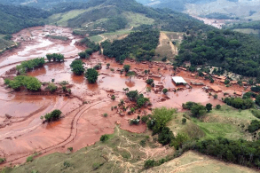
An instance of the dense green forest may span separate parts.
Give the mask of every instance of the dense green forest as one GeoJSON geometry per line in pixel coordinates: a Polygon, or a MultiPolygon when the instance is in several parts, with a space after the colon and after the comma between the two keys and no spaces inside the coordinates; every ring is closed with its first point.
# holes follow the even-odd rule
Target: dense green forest
{"type": "Polygon", "coordinates": [[[246,76],[259,77],[260,75],[260,70],[259,66],[260,62],[260,40],[249,35],[239,33],[227,30],[215,30],[205,33],[189,33],[185,36],[180,48],[179,54],[176,58],[177,62],[180,64],[186,61],[190,61],[192,65],[196,66],[199,65],[212,65],[222,67],[222,69],[246,76]]]}
{"type": "Polygon", "coordinates": [[[112,57],[116,58],[116,61],[121,62],[125,60],[128,57],[136,58],[138,61],[151,60],[155,53],[155,50],[159,42],[159,31],[145,30],[147,31],[139,32],[134,32],[132,33],[127,37],[121,40],[117,40],[112,43],[108,41],[103,42],[102,45],[103,49],[104,49],[103,53],[107,56],[112,58],[112,57]]]}
{"type": "Polygon", "coordinates": [[[0,3],[0,19],[1,23],[0,28],[0,33],[3,34],[9,34],[20,31],[21,30],[25,28],[30,27],[42,25],[44,25],[43,19],[48,17],[49,13],[45,11],[34,8],[23,6],[19,6],[1,5],[0,3]]]}

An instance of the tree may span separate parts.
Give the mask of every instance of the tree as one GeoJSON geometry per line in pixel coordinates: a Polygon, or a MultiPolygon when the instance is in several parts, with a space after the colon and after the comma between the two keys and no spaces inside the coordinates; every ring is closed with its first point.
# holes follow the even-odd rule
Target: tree
{"type": "Polygon", "coordinates": [[[126,94],[129,99],[129,100],[134,101],[136,101],[138,97],[138,91],[136,90],[134,91],[130,91],[127,93],[126,94]]]}
{"type": "Polygon", "coordinates": [[[255,103],[260,106],[260,94],[256,96],[255,103]]]}
{"type": "Polygon", "coordinates": [[[78,54],[81,59],[87,58],[86,57],[86,52],[81,52],[78,54]]]}
{"type": "Polygon", "coordinates": [[[97,79],[98,79],[98,75],[99,75],[97,71],[95,69],[91,68],[87,69],[87,72],[85,73],[85,77],[86,77],[89,83],[96,83],[97,79]]]}
{"type": "Polygon", "coordinates": [[[192,116],[199,118],[199,117],[204,115],[206,112],[206,107],[202,105],[198,104],[194,105],[191,107],[191,109],[192,116]]]}
{"type": "Polygon", "coordinates": [[[29,90],[32,91],[36,91],[40,90],[41,86],[41,83],[37,78],[33,77],[26,77],[24,83],[25,87],[29,90]]]}
{"type": "Polygon", "coordinates": [[[168,91],[168,89],[164,88],[163,91],[163,92],[165,95],[168,91]]]}
{"type": "Polygon", "coordinates": [[[106,66],[108,70],[110,66],[110,63],[107,63],[106,66]]]}
{"type": "Polygon", "coordinates": [[[210,103],[206,104],[206,108],[209,113],[212,109],[212,105],[213,104],[210,103]]]}
{"type": "Polygon", "coordinates": [[[153,79],[147,79],[146,82],[149,86],[150,85],[155,82],[154,81],[153,79]]]}
{"type": "Polygon", "coordinates": [[[166,145],[170,143],[174,138],[173,132],[167,127],[163,127],[161,131],[158,136],[158,142],[162,144],[162,145],[166,145]]]}
{"type": "Polygon", "coordinates": [[[83,74],[85,70],[83,66],[83,62],[80,60],[75,60],[71,63],[70,68],[71,66],[73,73],[74,71],[74,74],[79,76],[83,74]]]}
{"type": "Polygon", "coordinates": [[[131,69],[130,65],[124,65],[124,67],[123,67],[126,73],[127,72],[130,70],[130,67],[131,69]]]}
{"type": "Polygon", "coordinates": [[[216,105],[216,109],[219,110],[221,109],[221,105],[217,104],[219,105],[216,105]]]}

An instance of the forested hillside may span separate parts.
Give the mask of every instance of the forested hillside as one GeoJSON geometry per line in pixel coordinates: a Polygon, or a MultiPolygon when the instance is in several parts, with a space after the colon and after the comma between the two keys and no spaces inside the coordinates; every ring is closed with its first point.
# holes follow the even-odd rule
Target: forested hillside
{"type": "Polygon", "coordinates": [[[0,19],[1,23],[0,28],[0,33],[3,34],[9,34],[20,31],[21,30],[25,28],[35,26],[44,25],[43,19],[48,17],[49,13],[45,11],[29,7],[21,6],[1,5],[0,3],[0,19]]]}
{"type": "Polygon", "coordinates": [[[104,49],[104,55],[105,55],[112,58],[116,58],[116,61],[121,62],[121,63],[128,57],[136,58],[138,61],[151,60],[152,58],[155,54],[155,48],[157,47],[159,40],[159,31],[155,31],[148,30],[141,32],[134,32],[129,35],[129,36],[122,40],[117,40],[112,43],[108,41],[102,43],[102,45],[104,49]]]}
{"type": "Polygon", "coordinates": [[[196,66],[199,65],[205,65],[205,64],[217,66],[222,68],[222,69],[246,76],[259,77],[260,75],[260,40],[249,35],[244,34],[227,30],[216,30],[207,32],[206,34],[196,34],[192,33],[187,36],[185,36],[180,49],[178,57],[176,59],[179,63],[183,63],[185,61],[190,61],[192,65],[196,66]]]}

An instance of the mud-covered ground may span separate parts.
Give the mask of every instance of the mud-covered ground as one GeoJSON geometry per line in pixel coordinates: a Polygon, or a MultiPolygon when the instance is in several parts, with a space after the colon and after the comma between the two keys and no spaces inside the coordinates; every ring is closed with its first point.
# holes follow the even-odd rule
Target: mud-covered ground
{"type": "Polygon", "coordinates": [[[112,134],[116,125],[120,125],[122,129],[132,132],[141,133],[145,131],[147,127],[143,124],[137,125],[129,125],[129,120],[152,112],[147,108],[138,111],[134,114],[121,113],[117,110],[111,110],[111,106],[117,106],[122,98],[128,107],[132,104],[126,97],[123,88],[129,88],[129,90],[137,90],[146,97],[149,97],[153,108],[165,106],[171,108],[176,108],[182,112],[182,103],[189,101],[199,102],[205,104],[210,102],[214,105],[223,103],[221,101],[224,92],[229,92],[231,96],[235,91],[243,92],[244,88],[237,86],[226,88],[222,83],[217,80],[212,84],[185,71],[180,70],[174,71],[171,65],[167,65],[163,63],[138,63],[134,61],[126,60],[125,63],[131,65],[131,70],[136,72],[136,76],[132,78],[127,77],[119,72],[123,67],[114,61],[114,59],[110,59],[96,53],[91,56],[89,60],[84,60],[86,67],[94,67],[97,63],[102,63],[102,68],[99,72],[99,77],[96,84],[89,84],[83,76],[76,76],[71,72],[70,65],[73,60],[77,57],[77,53],[85,48],[75,46],[75,42],[79,39],[73,36],[70,29],[50,26],[25,29],[14,35],[14,40],[22,42],[19,48],[6,53],[0,57],[0,103],[0,157],[8,159],[5,165],[12,163],[16,164],[24,162],[26,158],[36,152],[44,154],[56,152],[66,152],[68,147],[72,147],[76,150],[92,144],[99,140],[101,135],[106,134],[112,134]],[[5,87],[3,78],[7,76],[6,72],[21,62],[30,59],[43,56],[53,52],[65,54],[65,62],[60,64],[52,63],[47,63],[44,67],[28,73],[28,75],[37,77],[41,82],[49,82],[54,78],[56,83],[67,81],[72,85],[71,89],[72,93],[70,97],[55,95],[33,95],[26,91],[15,92],[5,87]],[[201,86],[192,86],[192,90],[184,86],[175,86],[171,79],[174,74],[179,76],[183,76],[188,83],[193,82],[202,82],[207,86],[218,85],[223,91],[218,93],[219,97],[215,99],[203,90],[201,86]],[[59,121],[47,124],[43,124],[40,117],[50,112],[55,109],[60,109],[63,114],[63,118],[59,121]],[[49,39],[43,37],[51,33],[68,37],[70,41],[64,41],[49,39]],[[149,91],[145,80],[152,77],[155,81],[155,87],[149,91]],[[170,91],[165,95],[160,91],[165,87],[170,91]],[[150,74],[144,75],[144,69],[150,69],[150,74]],[[111,98],[111,95],[115,95],[117,100],[113,101],[111,98]],[[107,63],[110,63],[110,69],[105,68],[107,63]],[[105,112],[109,115],[106,117],[102,116],[105,112]]]}

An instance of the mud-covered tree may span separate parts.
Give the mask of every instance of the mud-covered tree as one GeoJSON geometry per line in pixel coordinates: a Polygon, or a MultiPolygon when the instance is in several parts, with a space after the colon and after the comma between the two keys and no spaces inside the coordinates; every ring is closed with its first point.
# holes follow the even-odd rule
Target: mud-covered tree
{"type": "Polygon", "coordinates": [[[87,72],[85,73],[85,77],[86,77],[89,83],[96,83],[97,79],[98,79],[98,75],[99,75],[97,71],[95,69],[91,68],[87,69],[87,72]]]}

